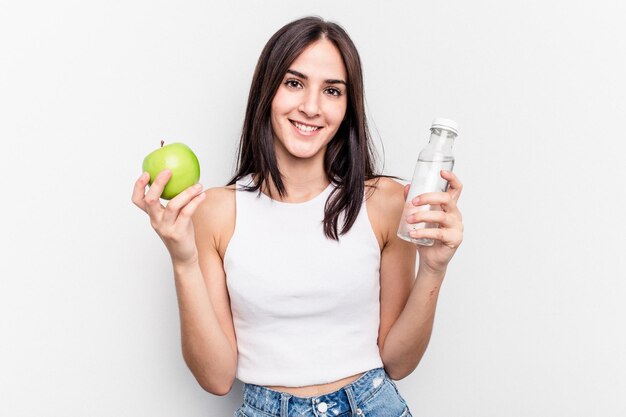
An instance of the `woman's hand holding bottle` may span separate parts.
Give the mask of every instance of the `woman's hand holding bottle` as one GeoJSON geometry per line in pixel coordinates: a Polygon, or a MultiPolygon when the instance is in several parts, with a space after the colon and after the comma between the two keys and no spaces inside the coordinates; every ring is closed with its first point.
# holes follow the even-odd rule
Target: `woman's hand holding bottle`
{"type": "Polygon", "coordinates": [[[167,206],[163,206],[159,201],[164,188],[171,176],[171,171],[166,169],[160,172],[146,193],[145,188],[150,179],[148,173],[144,172],[135,183],[131,201],[150,216],[150,223],[164,243],[170,254],[173,263],[182,265],[197,261],[198,253],[195,241],[194,227],[191,218],[193,214],[205,197],[201,184],[196,184],[186,189],[168,202],[167,206]]]}
{"type": "MultiPolygon", "coordinates": [[[[458,207],[457,203],[463,189],[463,185],[459,179],[453,172],[442,170],[440,174],[442,178],[448,182],[449,186],[447,192],[431,192],[422,194],[411,200],[411,204],[417,207],[427,205],[438,207],[434,210],[417,211],[404,220],[410,225],[424,223],[436,226],[434,227],[422,228],[410,231],[410,237],[417,239],[433,239],[434,243],[432,246],[416,245],[419,253],[419,261],[420,267],[424,267],[433,272],[445,272],[448,264],[463,240],[464,226],[461,212],[458,207]]],[[[409,193],[410,184],[406,184],[404,191],[405,201],[409,193]]]]}

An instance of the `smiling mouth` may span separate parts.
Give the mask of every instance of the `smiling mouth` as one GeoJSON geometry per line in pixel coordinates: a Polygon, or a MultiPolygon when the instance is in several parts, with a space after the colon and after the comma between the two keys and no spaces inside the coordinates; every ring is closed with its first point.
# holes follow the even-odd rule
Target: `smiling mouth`
{"type": "Polygon", "coordinates": [[[317,126],[309,125],[294,121],[289,119],[290,123],[296,127],[299,130],[305,133],[308,133],[316,131],[322,128],[323,127],[317,126]]]}

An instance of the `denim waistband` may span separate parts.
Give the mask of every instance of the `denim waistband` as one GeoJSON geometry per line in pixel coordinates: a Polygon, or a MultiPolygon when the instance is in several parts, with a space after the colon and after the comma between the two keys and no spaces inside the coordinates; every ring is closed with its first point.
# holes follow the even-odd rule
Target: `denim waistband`
{"type": "Polygon", "coordinates": [[[355,381],[331,393],[309,397],[301,397],[252,384],[244,384],[244,403],[260,411],[277,417],[287,415],[287,410],[293,411],[297,414],[305,414],[324,402],[328,408],[332,408],[335,415],[350,411],[357,414],[356,404],[365,402],[382,387],[386,376],[384,368],[380,367],[368,371],[355,381]]]}

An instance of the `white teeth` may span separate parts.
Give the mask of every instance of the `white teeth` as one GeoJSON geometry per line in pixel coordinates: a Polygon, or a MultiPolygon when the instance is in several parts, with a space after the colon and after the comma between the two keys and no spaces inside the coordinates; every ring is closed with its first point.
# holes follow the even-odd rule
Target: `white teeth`
{"type": "Polygon", "coordinates": [[[303,125],[297,122],[294,122],[294,125],[300,130],[304,132],[311,132],[316,130],[320,128],[318,127],[316,127],[303,125]]]}

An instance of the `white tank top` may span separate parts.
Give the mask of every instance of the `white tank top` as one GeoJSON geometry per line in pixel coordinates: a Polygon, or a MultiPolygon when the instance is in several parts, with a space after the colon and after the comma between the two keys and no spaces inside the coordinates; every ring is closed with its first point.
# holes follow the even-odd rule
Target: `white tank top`
{"type": "MultiPolygon", "coordinates": [[[[324,205],[333,188],[332,184],[311,200],[301,203],[286,203],[277,201],[257,192],[239,190],[240,186],[254,184],[249,174],[237,182],[236,203],[236,226],[224,256],[224,265],[238,347],[237,379],[250,384],[295,387],[328,383],[375,368],[383,366],[377,344],[380,317],[379,284],[380,249],[367,215],[365,199],[355,223],[347,234],[340,236],[339,242],[326,238],[323,231],[324,205]]],[[[338,226],[342,225],[344,216],[340,216],[338,226]]]]}

